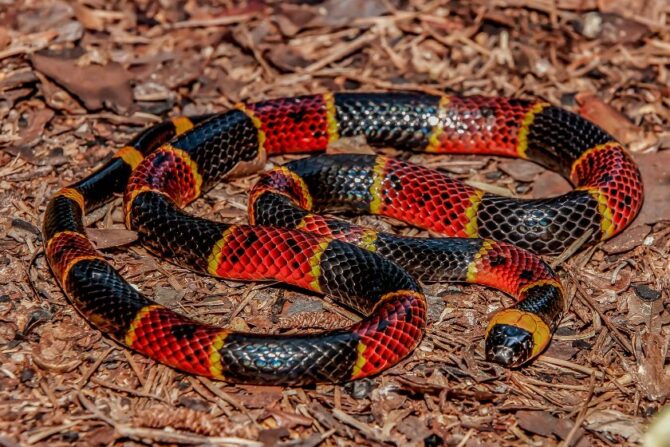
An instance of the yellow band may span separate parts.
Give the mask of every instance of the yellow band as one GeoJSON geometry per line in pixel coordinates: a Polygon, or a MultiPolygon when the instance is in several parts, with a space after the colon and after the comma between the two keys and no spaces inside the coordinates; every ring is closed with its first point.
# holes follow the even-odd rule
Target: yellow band
{"type": "Polygon", "coordinates": [[[594,153],[606,149],[608,149],[614,146],[620,147],[620,143],[616,141],[612,140],[612,141],[597,145],[584,151],[573,163],[571,167],[570,178],[573,182],[576,181],[575,176],[577,167],[586,159],[594,153]]]}
{"type": "Polygon", "coordinates": [[[549,285],[553,286],[560,290],[562,294],[563,292],[562,284],[558,280],[554,279],[542,279],[526,284],[519,289],[518,296],[528,291],[529,289],[540,286],[549,285]]]}
{"type": "Polygon", "coordinates": [[[469,198],[470,204],[465,210],[465,214],[468,220],[465,229],[466,236],[472,238],[478,237],[478,209],[485,191],[480,190],[476,190],[469,198]]]}
{"type": "Polygon", "coordinates": [[[495,243],[489,240],[483,240],[482,245],[478,252],[468,266],[467,270],[466,281],[469,283],[475,283],[477,280],[477,275],[479,268],[479,263],[484,256],[491,250],[495,243]]]}
{"type": "Polygon", "coordinates": [[[135,148],[131,146],[125,146],[118,151],[115,155],[116,158],[120,158],[134,170],[140,163],[144,157],[140,151],[135,148]]]}
{"type": "Polygon", "coordinates": [[[323,239],[315,249],[309,261],[310,267],[310,272],[313,279],[312,280],[309,285],[312,290],[317,292],[321,292],[321,288],[319,283],[319,279],[321,275],[321,267],[320,263],[322,255],[328,247],[333,238],[328,237],[323,239]]]}
{"type": "Polygon", "coordinates": [[[262,127],[262,123],[260,119],[256,116],[252,110],[247,107],[244,103],[237,103],[235,106],[237,109],[245,113],[251,120],[258,133],[258,149],[260,153],[265,151],[265,147],[266,135],[262,127]]]}
{"type": "Polygon", "coordinates": [[[179,116],[181,117],[175,117],[171,119],[176,131],[176,135],[180,135],[193,128],[194,126],[193,122],[187,117],[179,116]]]}
{"type": "Polygon", "coordinates": [[[238,227],[234,226],[231,226],[224,230],[221,237],[214,245],[210,254],[208,258],[208,273],[213,276],[218,276],[218,269],[221,257],[221,253],[228,241],[234,234],[238,227]]]}
{"type": "Polygon", "coordinates": [[[149,313],[162,307],[157,304],[153,304],[144,307],[137,313],[132,322],[124,338],[124,342],[128,347],[132,348],[134,343],[136,339],[136,329],[140,326],[142,321],[149,313]]]}
{"type": "Polygon", "coordinates": [[[370,203],[370,212],[373,214],[379,214],[382,206],[382,186],[385,171],[388,160],[385,157],[379,156],[376,158],[373,170],[373,182],[369,189],[372,199],[370,203]]]}
{"type": "Polygon", "coordinates": [[[224,380],[222,358],[220,351],[223,347],[226,339],[230,332],[227,330],[221,330],[216,336],[212,342],[210,349],[210,353],[209,357],[210,363],[209,368],[212,377],[219,380],[224,380]]]}
{"type": "Polygon", "coordinates": [[[84,209],[85,203],[83,195],[76,188],[64,188],[60,190],[56,193],[55,197],[62,196],[72,200],[76,202],[83,211],[84,209]]]}
{"type": "Polygon", "coordinates": [[[530,127],[536,116],[538,114],[545,108],[551,104],[548,103],[540,102],[533,105],[526,113],[518,133],[517,156],[523,159],[527,158],[526,152],[528,147],[528,136],[530,127]]]}
{"type": "Polygon", "coordinates": [[[451,101],[451,97],[446,95],[440,97],[437,116],[437,122],[432,127],[431,133],[429,137],[429,141],[424,151],[431,153],[435,153],[439,152],[441,145],[440,138],[444,131],[444,124],[446,120],[447,112],[447,108],[451,101]]]}
{"type": "Polygon", "coordinates": [[[533,339],[533,348],[531,354],[531,358],[540,354],[547,346],[551,338],[551,332],[549,326],[538,316],[534,314],[516,309],[506,309],[495,315],[491,320],[486,331],[487,335],[494,326],[500,324],[512,326],[525,330],[531,334],[533,339]]]}
{"type": "Polygon", "coordinates": [[[336,116],[336,110],[333,93],[327,93],[323,95],[326,108],[327,130],[328,134],[328,138],[329,144],[339,139],[339,134],[337,121],[336,116]]]}

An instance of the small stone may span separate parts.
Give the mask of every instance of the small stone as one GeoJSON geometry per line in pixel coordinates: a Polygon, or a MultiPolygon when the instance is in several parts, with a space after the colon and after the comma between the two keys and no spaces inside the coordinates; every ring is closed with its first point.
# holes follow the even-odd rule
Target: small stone
{"type": "Polygon", "coordinates": [[[551,62],[545,58],[540,58],[535,62],[534,67],[534,73],[539,76],[543,76],[549,72],[552,68],[551,62]]]}
{"type": "Polygon", "coordinates": [[[307,313],[319,312],[323,312],[324,310],[323,304],[321,300],[307,299],[296,299],[295,301],[289,304],[286,312],[287,316],[291,316],[302,313],[309,312],[307,313]]]}
{"type": "Polygon", "coordinates": [[[521,183],[523,184],[518,184],[515,188],[515,192],[519,194],[524,194],[528,192],[531,188],[531,185],[527,183],[521,183]]]}
{"type": "Polygon", "coordinates": [[[365,379],[358,380],[351,382],[347,383],[343,388],[355,399],[362,399],[367,398],[375,387],[374,383],[371,379],[363,378],[365,379]]]}
{"type": "Polygon", "coordinates": [[[572,107],[576,105],[576,93],[574,92],[568,92],[570,93],[565,93],[561,94],[560,98],[560,102],[562,106],[567,107],[572,107]]]}
{"type": "Polygon", "coordinates": [[[78,440],[80,435],[76,432],[72,431],[66,431],[62,433],[62,439],[67,442],[74,442],[78,440]]]}
{"type": "Polygon", "coordinates": [[[656,414],[658,413],[658,408],[654,403],[647,405],[642,405],[641,407],[641,411],[644,416],[648,418],[650,418],[656,414]]]}
{"type": "Polygon", "coordinates": [[[185,295],[185,291],[178,291],[170,287],[157,286],[155,290],[154,300],[159,304],[167,306],[173,306],[177,304],[185,295]]]}
{"type": "Polygon", "coordinates": [[[644,301],[652,302],[658,300],[661,296],[661,292],[650,288],[650,287],[644,284],[635,284],[632,286],[637,296],[644,301]]]}
{"type": "Polygon", "coordinates": [[[25,383],[29,382],[33,379],[34,375],[34,371],[30,368],[25,368],[21,371],[20,375],[20,379],[21,383],[25,383]]]}
{"type": "Polygon", "coordinates": [[[445,300],[441,297],[431,296],[427,296],[428,308],[428,322],[434,322],[438,321],[440,317],[446,306],[445,300]]]}
{"type": "Polygon", "coordinates": [[[602,32],[603,18],[599,12],[589,12],[583,16],[581,21],[580,21],[575,24],[575,29],[581,34],[585,37],[591,39],[595,39],[602,32]]]}
{"type": "Polygon", "coordinates": [[[424,439],[424,447],[436,447],[444,445],[444,439],[438,435],[436,434],[432,434],[425,438],[424,439]]]}

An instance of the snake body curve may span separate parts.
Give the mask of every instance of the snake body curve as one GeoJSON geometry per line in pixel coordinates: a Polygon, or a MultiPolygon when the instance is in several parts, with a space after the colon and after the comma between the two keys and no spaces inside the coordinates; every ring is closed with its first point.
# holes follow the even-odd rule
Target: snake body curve
{"type": "Polygon", "coordinates": [[[507,366],[519,366],[540,353],[546,346],[562,314],[565,299],[557,275],[534,253],[557,254],[589,231],[588,245],[618,234],[635,216],[644,198],[639,170],[621,145],[603,130],[579,116],[547,103],[497,97],[434,96],[410,93],[338,93],[279,99],[242,105],[218,115],[175,118],[145,130],[96,172],[55,194],[47,206],[43,225],[48,263],[68,297],[93,324],[123,344],[154,359],[187,372],[235,382],[299,385],[316,382],[339,382],[376,374],[406,357],[420,341],[426,322],[426,300],[417,281],[458,281],[488,285],[514,296],[518,303],[493,315],[486,332],[486,357],[507,366]],[[156,254],[191,269],[219,277],[242,280],[276,280],[332,297],[366,316],[348,328],[313,334],[279,335],[241,333],[199,323],[155,303],[127,283],[86,237],[83,215],[123,192],[126,224],[138,232],[141,242],[156,254]],[[335,139],[363,136],[369,145],[436,153],[475,153],[518,157],[535,161],[566,176],[576,188],[563,196],[538,200],[504,198],[480,191],[435,171],[403,161],[374,155],[322,155],[298,160],[263,174],[249,196],[249,226],[216,223],[187,214],[180,209],[228,176],[258,170],[271,154],[323,152],[335,139]],[[453,238],[423,239],[385,234],[317,213],[331,208],[389,216],[453,238]]]}

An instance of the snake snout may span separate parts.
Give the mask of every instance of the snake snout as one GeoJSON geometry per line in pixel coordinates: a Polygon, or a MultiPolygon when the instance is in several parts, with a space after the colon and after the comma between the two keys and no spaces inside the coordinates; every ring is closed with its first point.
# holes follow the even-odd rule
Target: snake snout
{"type": "Polygon", "coordinates": [[[503,324],[496,324],[489,330],[486,340],[486,356],[488,360],[499,364],[506,367],[515,367],[521,365],[530,359],[533,348],[533,337],[531,333],[515,326],[503,324]]]}

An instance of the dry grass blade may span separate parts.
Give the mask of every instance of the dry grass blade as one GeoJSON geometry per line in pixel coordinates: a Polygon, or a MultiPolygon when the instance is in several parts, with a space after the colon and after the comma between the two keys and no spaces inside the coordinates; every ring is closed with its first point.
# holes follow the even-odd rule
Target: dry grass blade
{"type": "Polygon", "coordinates": [[[362,35],[356,39],[348,43],[342,45],[334,49],[330,54],[316,62],[308,66],[304,70],[305,73],[313,73],[327,66],[333,62],[337,61],[350,54],[362,48],[377,38],[373,31],[362,35]]]}
{"type": "MultiPolygon", "coordinates": [[[[670,149],[670,11],[666,0],[503,0],[449,1],[354,0],[294,2],[218,2],[207,0],[177,2],[15,0],[0,16],[0,376],[0,444],[5,445],[261,445],[308,447],[400,445],[503,445],[513,447],[554,444],[635,446],[666,394],[665,356],[670,319],[667,307],[670,247],[670,207],[666,192],[670,149]],[[142,357],[109,342],[74,310],[55,280],[41,252],[40,228],[46,205],[53,193],[106,163],[143,128],[172,117],[225,111],[240,102],[343,90],[352,91],[408,91],[437,95],[456,93],[536,98],[585,114],[623,139],[643,173],[646,200],[641,216],[621,237],[585,248],[593,234],[585,234],[550,264],[564,275],[569,306],[547,351],[532,364],[511,372],[483,360],[485,315],[509,303],[496,292],[482,287],[448,284],[425,285],[431,307],[427,337],[412,355],[382,375],[348,384],[297,388],[230,386],[193,377],[142,357]],[[532,428],[523,412],[550,416],[542,420],[565,424],[560,434],[532,428]],[[73,73],[98,73],[73,81],[73,73]]],[[[330,299],[302,314],[297,303],[316,300],[291,287],[233,282],[199,275],[154,257],[123,229],[124,219],[120,197],[87,215],[86,224],[108,249],[104,254],[137,289],[204,323],[260,333],[301,333],[341,327],[362,318],[330,299]]],[[[549,172],[489,156],[406,153],[386,148],[373,150],[449,172],[452,176],[497,194],[536,200],[565,193],[570,186],[549,172]]],[[[188,213],[244,224],[248,194],[257,176],[225,181],[189,207],[188,213]]],[[[345,219],[403,236],[431,236],[388,219],[346,215],[345,219]]],[[[354,140],[330,149],[337,151],[373,151],[354,140]]],[[[271,156],[267,165],[277,165],[304,155],[271,156]]],[[[477,125],[485,132],[489,123],[483,115],[477,125]]]]}
{"type": "Polygon", "coordinates": [[[249,14],[233,15],[207,19],[193,19],[164,25],[164,28],[168,30],[173,29],[196,28],[229,26],[230,25],[245,22],[253,18],[254,14],[249,14]]]}
{"type": "Polygon", "coordinates": [[[569,273],[577,287],[578,292],[578,296],[586,302],[590,308],[594,310],[600,316],[606,327],[610,330],[614,337],[629,354],[635,353],[629,340],[628,341],[613,323],[612,323],[610,318],[604,314],[604,313],[599,307],[580,283],[578,278],[574,275],[569,273]]]}
{"type": "Polygon", "coordinates": [[[132,395],[140,397],[144,397],[166,403],[168,402],[165,399],[159,396],[144,392],[140,390],[134,390],[127,387],[122,386],[114,384],[104,380],[95,378],[91,378],[90,381],[94,383],[103,387],[122,392],[132,395]]]}
{"type": "Polygon", "coordinates": [[[186,432],[170,431],[137,427],[133,427],[122,425],[115,426],[120,436],[134,439],[138,441],[149,440],[155,443],[170,443],[190,445],[207,445],[227,447],[264,447],[264,443],[240,438],[230,437],[209,437],[186,432]]]}
{"type": "Polygon", "coordinates": [[[578,238],[575,241],[550,263],[551,269],[555,269],[567,260],[581,248],[591,237],[593,233],[593,229],[589,229],[578,238]]]}
{"type": "Polygon", "coordinates": [[[374,428],[358,420],[338,409],[333,409],[332,413],[337,419],[361,432],[366,437],[374,442],[385,443],[390,440],[385,436],[381,430],[374,428]]]}
{"type": "Polygon", "coordinates": [[[592,376],[590,381],[589,390],[587,398],[584,403],[572,428],[567,436],[560,445],[560,447],[569,447],[571,444],[573,439],[577,433],[586,418],[587,412],[592,399],[594,394],[595,386],[595,376],[592,376]]]}

